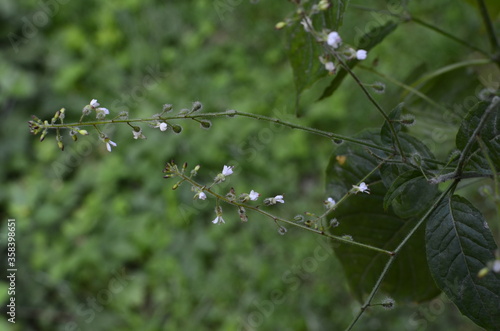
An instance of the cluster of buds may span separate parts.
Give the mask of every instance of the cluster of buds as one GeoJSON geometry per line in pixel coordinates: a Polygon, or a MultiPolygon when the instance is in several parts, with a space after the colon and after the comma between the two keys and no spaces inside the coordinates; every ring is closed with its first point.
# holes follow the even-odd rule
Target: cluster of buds
{"type": "MultiPolygon", "coordinates": [[[[33,115],[31,121],[28,121],[30,132],[35,135],[41,133],[40,137],[40,141],[43,141],[47,135],[49,127],[53,126],[59,123],[59,125],[64,125],[65,109],[61,108],[60,110],[56,111],[49,124],[47,120],[43,121],[37,117],[33,115]]],[[[73,127],[70,131],[71,138],[75,141],[77,140],[77,134],[84,135],[89,135],[87,130],[80,129],[77,127],[73,127]]],[[[60,128],[56,126],[56,140],[58,147],[62,150],[64,150],[64,146],[62,137],[60,132],[60,128]]]]}

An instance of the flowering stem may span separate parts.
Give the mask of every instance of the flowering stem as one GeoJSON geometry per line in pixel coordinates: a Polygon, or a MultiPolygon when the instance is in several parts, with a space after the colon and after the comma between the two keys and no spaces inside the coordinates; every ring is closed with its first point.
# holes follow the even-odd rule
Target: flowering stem
{"type": "Polygon", "coordinates": [[[238,207],[243,207],[246,209],[252,210],[265,216],[270,218],[276,222],[281,222],[312,232],[343,243],[361,247],[381,253],[389,255],[393,255],[393,252],[369,245],[347,239],[330,234],[322,230],[318,230],[289,220],[278,217],[268,212],[262,210],[258,207],[247,205],[227,198],[198,183],[194,180],[192,178],[188,177],[179,171],[176,171],[176,175],[182,178],[183,180],[188,182],[200,190],[208,193],[214,196],[217,200],[217,202],[221,200],[231,205],[238,207]]]}
{"type": "MultiPolygon", "coordinates": [[[[324,218],[331,212],[332,212],[343,202],[350,196],[352,195],[352,193],[350,189],[339,201],[337,201],[335,205],[327,210],[321,215],[316,219],[319,220],[324,218]]],[[[360,180],[360,183],[365,181],[385,163],[385,161],[383,161],[380,163],[369,172],[365,177],[360,180]]]]}
{"type": "Polygon", "coordinates": [[[441,202],[443,198],[455,189],[459,181],[455,180],[438,198],[406,236],[394,251],[394,254],[390,256],[383,270],[373,288],[371,292],[360,309],[358,313],[353,320],[346,330],[347,331],[351,330],[356,323],[367,308],[369,307],[383,280],[400,252],[411,237],[417,230],[427,219],[430,215],[437,207],[441,202]]]}
{"type": "MultiPolygon", "coordinates": [[[[162,121],[181,119],[190,119],[197,120],[197,118],[212,118],[232,116],[237,116],[253,118],[259,120],[271,122],[294,129],[296,129],[304,131],[331,139],[336,139],[350,142],[390,153],[393,152],[391,149],[382,147],[365,141],[334,133],[305,126],[262,115],[255,114],[231,110],[232,111],[210,113],[190,114],[177,115],[165,117],[159,117],[158,120],[164,120],[162,121]]],[[[115,119],[111,120],[94,121],[77,123],[53,124],[44,124],[39,126],[45,129],[71,129],[75,127],[92,126],[96,127],[98,125],[125,123],[153,122],[155,119],[115,119]]]]}

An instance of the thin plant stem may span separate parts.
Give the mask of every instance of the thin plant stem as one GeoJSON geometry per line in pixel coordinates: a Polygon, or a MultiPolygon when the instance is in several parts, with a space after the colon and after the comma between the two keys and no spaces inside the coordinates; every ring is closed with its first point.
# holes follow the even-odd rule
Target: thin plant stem
{"type": "Polygon", "coordinates": [[[411,21],[412,21],[420,25],[440,34],[468,48],[476,51],[488,57],[490,56],[488,53],[481,49],[470,44],[470,43],[455,36],[435,26],[425,22],[420,19],[415,17],[411,17],[411,21]]]}
{"type": "Polygon", "coordinates": [[[358,65],[358,67],[371,72],[383,78],[396,85],[401,87],[406,90],[418,96],[425,101],[431,105],[446,112],[451,112],[447,108],[441,105],[424,94],[417,89],[411,86],[407,85],[402,82],[384,74],[378,71],[373,68],[362,65],[358,65]]]}
{"type": "Polygon", "coordinates": [[[441,202],[444,198],[447,195],[455,189],[459,181],[455,180],[438,198],[405,237],[394,251],[394,255],[390,256],[382,272],[376,282],[371,292],[360,309],[358,313],[354,318],[351,323],[347,328],[346,331],[352,330],[352,329],[362,315],[370,305],[382,282],[397,257],[399,253],[404,247],[409,240],[418,229],[422,225],[441,202]]]}
{"type": "Polygon", "coordinates": [[[485,3],[484,4],[484,0],[478,0],[478,4],[482,18],[486,28],[489,38],[493,53],[499,51],[499,45],[494,26],[489,15],[488,10],[485,3]]]}
{"type": "Polygon", "coordinates": [[[375,107],[387,123],[393,136],[396,143],[396,146],[404,162],[406,158],[404,153],[400,142],[397,134],[395,130],[392,122],[381,106],[377,102],[372,96],[360,80],[354,73],[340,56],[334,51],[329,51],[332,53],[342,66],[353,79],[370,101],[375,107]]]}
{"type": "Polygon", "coordinates": [[[273,220],[276,222],[280,222],[284,223],[321,235],[333,240],[343,242],[341,243],[349,244],[360,247],[370,250],[385,254],[391,256],[393,252],[386,250],[373,246],[366,244],[343,238],[338,236],[332,235],[322,230],[319,230],[282,218],[276,216],[259,208],[232,200],[229,199],[217,193],[210,188],[205,187],[186,175],[181,172],[177,170],[176,175],[182,178],[182,181],[188,182],[200,190],[208,193],[214,196],[218,200],[220,200],[237,207],[243,207],[246,209],[252,210],[273,220]]]}
{"type": "Polygon", "coordinates": [[[413,86],[417,86],[423,83],[436,77],[454,70],[469,66],[484,65],[491,63],[491,59],[473,59],[451,64],[438,69],[434,71],[423,76],[410,85],[413,86]]]}
{"type": "Polygon", "coordinates": [[[491,112],[496,106],[500,104],[500,97],[495,97],[485,111],[480,120],[480,121],[463,149],[459,160],[456,169],[455,174],[457,178],[461,175],[464,169],[465,164],[467,160],[469,152],[476,140],[476,137],[482,129],[485,124],[487,118],[491,112]]]}

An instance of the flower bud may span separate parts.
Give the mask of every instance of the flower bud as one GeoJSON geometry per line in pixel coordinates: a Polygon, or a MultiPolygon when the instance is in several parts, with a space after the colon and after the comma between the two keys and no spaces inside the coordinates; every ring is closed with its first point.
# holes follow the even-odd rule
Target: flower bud
{"type": "Polygon", "coordinates": [[[384,308],[389,310],[394,308],[395,304],[395,300],[391,298],[386,298],[382,303],[382,305],[384,308]]]}
{"type": "Polygon", "coordinates": [[[414,125],[415,123],[415,117],[412,115],[406,115],[402,117],[400,121],[401,124],[406,126],[409,127],[414,125]]]}
{"type": "Polygon", "coordinates": [[[385,92],[386,87],[384,83],[380,82],[375,82],[375,83],[371,85],[371,87],[375,93],[380,94],[386,93],[385,92]]]}
{"type": "Polygon", "coordinates": [[[208,129],[212,126],[212,125],[211,121],[207,120],[200,120],[200,124],[201,128],[208,129]]]}
{"type": "Polygon", "coordinates": [[[79,133],[82,135],[89,135],[88,131],[86,130],[78,130],[78,134],[79,133]]]}
{"type": "Polygon", "coordinates": [[[196,112],[202,109],[202,107],[203,107],[201,102],[197,101],[193,103],[191,110],[191,112],[196,112]]]}
{"type": "Polygon", "coordinates": [[[182,127],[179,125],[173,124],[175,125],[171,125],[173,131],[178,134],[179,133],[182,131],[182,127]]]}
{"type": "Polygon", "coordinates": [[[330,227],[334,228],[338,226],[339,224],[338,220],[335,218],[334,218],[330,220],[330,227]]]}
{"type": "Polygon", "coordinates": [[[162,108],[162,112],[165,113],[171,111],[173,108],[174,107],[170,104],[164,104],[162,108]]]}
{"type": "Polygon", "coordinates": [[[297,215],[292,219],[296,222],[303,222],[305,219],[306,218],[302,215],[299,214],[297,215]]]}
{"type": "Polygon", "coordinates": [[[63,142],[59,140],[58,142],[57,140],[57,143],[60,150],[61,148],[61,151],[64,151],[64,146],[63,142]]]}
{"type": "Polygon", "coordinates": [[[275,28],[276,30],[280,30],[287,26],[287,23],[282,21],[280,22],[278,22],[275,26],[275,28]]]}
{"type": "Polygon", "coordinates": [[[278,231],[280,235],[285,235],[287,233],[287,229],[285,227],[281,226],[280,225],[278,231]]]}
{"type": "Polygon", "coordinates": [[[118,116],[119,119],[123,120],[127,120],[129,116],[129,113],[126,111],[121,111],[118,116]]]}
{"type": "Polygon", "coordinates": [[[90,114],[93,108],[89,105],[87,105],[83,108],[82,112],[84,116],[86,116],[90,114]]]}
{"type": "Polygon", "coordinates": [[[490,270],[488,269],[490,268],[485,267],[483,268],[479,271],[477,276],[478,278],[482,278],[488,274],[490,270]]]}

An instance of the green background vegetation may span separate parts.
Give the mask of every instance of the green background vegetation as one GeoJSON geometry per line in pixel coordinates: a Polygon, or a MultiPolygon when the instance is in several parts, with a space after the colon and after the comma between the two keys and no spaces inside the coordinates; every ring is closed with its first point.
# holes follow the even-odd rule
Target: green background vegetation
{"type": "MultiPolygon", "coordinates": [[[[303,117],[295,119],[293,78],[286,56],[286,33],[274,30],[274,25],[295,9],[289,1],[218,1],[165,1],[48,1],[49,8],[36,1],[6,1],[1,1],[0,109],[0,211],[2,221],[15,217],[17,250],[16,325],[0,320],[0,330],[235,330],[256,325],[258,330],[342,330],[360,306],[349,293],[344,275],[326,240],[292,228],[281,237],[272,221],[250,213],[248,224],[240,223],[236,210],[223,206],[226,225],[214,226],[214,200],[195,201],[187,184],[172,192],[174,181],[163,179],[161,170],[168,160],[202,166],[197,179],[209,183],[225,164],[236,165],[235,174],[219,188],[222,194],[233,186],[238,193],[256,190],[264,197],[285,193],[285,205],[273,206],[271,211],[288,218],[306,211],[315,212],[323,210],[325,171],[333,144],[325,139],[247,119],[215,119],[211,130],[202,130],[197,123],[180,122],[184,129],[180,135],[142,127],[147,140],[135,141],[128,125],[105,131],[119,145],[109,154],[93,132],[74,143],[65,135],[65,152],[58,150],[53,133],[42,143],[28,133],[27,122],[32,114],[49,120],[57,109],[67,108],[66,121],[78,121],[83,107],[94,97],[114,115],[126,109],[132,118],[148,117],[160,111],[163,104],[172,103],[175,110],[189,108],[194,100],[202,101],[206,112],[231,109],[268,115],[339,133],[352,135],[364,128],[382,125],[381,119],[349,78],[333,97],[312,105],[329,79],[307,92],[303,99],[303,117]],[[36,20],[44,9],[51,14],[46,22],[36,20]]],[[[463,47],[417,25],[405,24],[368,56],[379,61],[379,70],[402,81],[415,74],[413,70],[418,64],[435,70],[445,63],[473,56],[463,47]]],[[[430,303],[398,305],[396,310],[372,309],[359,321],[358,330],[477,330],[443,295],[430,303]]],[[[465,2],[440,1],[414,7],[416,14],[486,49],[487,38],[477,38],[473,33],[484,33],[476,10],[465,2]]],[[[415,132],[427,137],[438,124],[444,133],[434,145],[434,152],[445,154],[447,144],[453,141],[457,123],[447,122],[412,99],[416,119],[425,118],[415,132]]],[[[347,12],[341,32],[344,40],[353,44],[358,32],[377,19],[370,14],[352,7],[347,12]]],[[[387,94],[375,97],[389,109],[401,101],[401,90],[388,84],[387,94]]],[[[7,302],[7,285],[2,276],[0,301],[7,302]]],[[[367,72],[359,71],[363,81],[371,82],[376,78],[367,72]]],[[[2,250],[5,257],[6,226],[2,226],[2,250]]],[[[479,85],[470,83],[470,92],[479,85]]],[[[376,6],[385,8],[382,0],[376,6]]]]}

